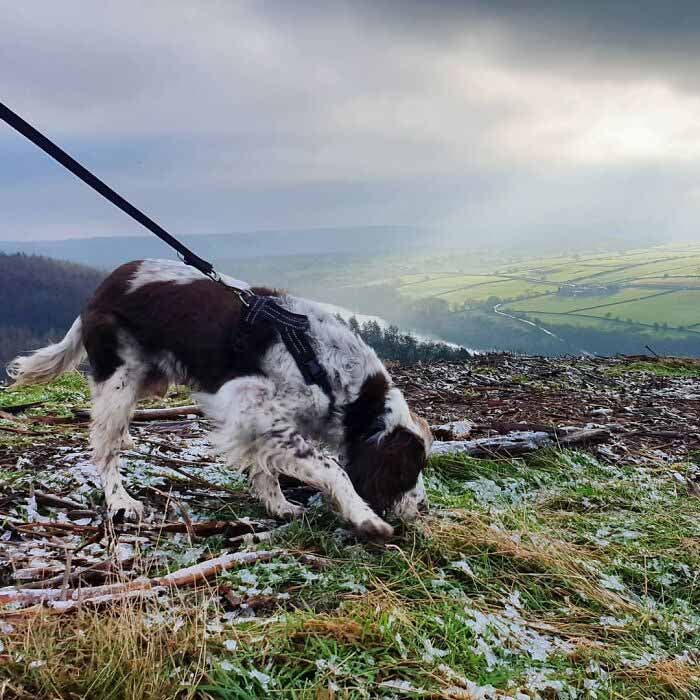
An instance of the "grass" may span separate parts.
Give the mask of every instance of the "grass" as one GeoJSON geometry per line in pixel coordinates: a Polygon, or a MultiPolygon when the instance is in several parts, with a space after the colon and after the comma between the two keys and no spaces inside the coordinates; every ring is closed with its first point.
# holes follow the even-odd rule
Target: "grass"
{"type": "Polygon", "coordinates": [[[6,641],[5,648],[11,652],[5,660],[0,675],[5,680],[0,686],[8,698],[140,698],[144,700],[193,697],[197,683],[203,678],[210,641],[206,635],[207,603],[189,601],[175,612],[164,614],[150,603],[134,602],[121,604],[104,613],[82,612],[69,621],[47,615],[28,624],[18,625],[6,641]]]}
{"type": "MultiPolygon", "coordinates": [[[[43,415],[64,416],[72,415],[75,409],[89,408],[90,393],[85,375],[78,371],[73,371],[64,374],[47,384],[20,387],[16,389],[9,387],[0,387],[0,410],[27,408],[22,413],[28,416],[39,416],[43,415]]],[[[191,396],[188,387],[176,385],[171,387],[167,396],[144,400],[139,403],[139,407],[174,407],[191,403],[191,396]]]]}
{"type": "Polygon", "coordinates": [[[628,362],[612,368],[607,373],[617,376],[630,372],[646,372],[663,377],[675,377],[696,378],[700,377],[700,360],[680,358],[661,358],[657,360],[628,362]]]}
{"type": "Polygon", "coordinates": [[[97,614],[85,612],[68,620],[48,616],[20,624],[6,638],[0,682],[15,697],[125,698],[313,698],[468,697],[491,686],[514,698],[517,691],[529,697],[582,697],[592,688],[603,698],[681,698],[700,691],[700,669],[694,650],[700,647],[700,585],[700,501],[690,498],[672,472],[692,473],[690,464],[645,469],[604,464],[583,453],[550,451],[525,460],[479,460],[457,457],[433,458],[427,477],[433,511],[384,546],[356,541],[325,509],[316,509],[265,545],[287,549],[292,556],[229,572],[219,578],[218,587],[157,602],[135,603],[97,614]],[[231,622],[223,589],[235,596],[265,596],[272,608],[231,622]],[[302,562],[297,554],[310,551],[327,563],[321,569],[302,562]]]}
{"type": "Polygon", "coordinates": [[[89,390],[85,377],[79,372],[75,371],[66,373],[54,381],[48,384],[21,387],[17,389],[8,388],[0,391],[0,410],[11,408],[18,408],[26,405],[29,415],[70,415],[73,408],[87,407],[89,402],[89,390]],[[41,404],[36,406],[30,404],[41,404]]]}

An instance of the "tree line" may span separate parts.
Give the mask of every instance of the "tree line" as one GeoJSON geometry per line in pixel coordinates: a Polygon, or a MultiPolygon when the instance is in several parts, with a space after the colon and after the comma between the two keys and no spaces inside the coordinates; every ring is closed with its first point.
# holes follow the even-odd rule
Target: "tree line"
{"type": "Polygon", "coordinates": [[[102,279],[103,273],[81,265],[38,256],[0,253],[0,378],[4,377],[4,367],[16,355],[59,340],[64,335],[102,279]]]}
{"type": "Polygon", "coordinates": [[[464,348],[456,348],[441,342],[419,340],[410,333],[400,331],[399,326],[393,325],[383,328],[373,319],[360,324],[355,316],[350,317],[347,322],[337,315],[339,320],[346,324],[371,347],[375,350],[382,359],[394,360],[403,363],[427,362],[444,360],[457,361],[469,358],[471,354],[464,348]]]}

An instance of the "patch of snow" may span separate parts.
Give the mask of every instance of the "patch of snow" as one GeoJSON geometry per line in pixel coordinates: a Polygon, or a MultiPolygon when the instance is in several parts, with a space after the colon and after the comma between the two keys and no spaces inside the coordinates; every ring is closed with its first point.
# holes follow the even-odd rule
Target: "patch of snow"
{"type": "Polygon", "coordinates": [[[422,655],[421,658],[428,663],[432,663],[436,658],[440,658],[448,655],[449,651],[441,649],[435,647],[430,639],[425,638],[422,640],[425,651],[422,655]]]}
{"type": "Polygon", "coordinates": [[[599,580],[599,584],[604,588],[608,590],[622,592],[626,590],[625,586],[618,576],[612,575],[601,574],[599,580]]]}

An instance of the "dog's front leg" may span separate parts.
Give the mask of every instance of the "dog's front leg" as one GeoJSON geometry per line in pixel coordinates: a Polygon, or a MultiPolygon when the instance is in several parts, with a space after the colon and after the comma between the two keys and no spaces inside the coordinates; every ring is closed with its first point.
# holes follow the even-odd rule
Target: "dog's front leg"
{"type": "Polygon", "coordinates": [[[304,514],[305,510],[302,506],[296,505],[287,500],[280,487],[278,476],[270,473],[264,466],[251,468],[249,477],[252,490],[264,504],[267,511],[271,516],[284,519],[291,519],[300,517],[304,514]]]}
{"type": "Polygon", "coordinates": [[[305,440],[302,435],[290,427],[286,430],[276,429],[261,439],[258,455],[258,460],[268,474],[290,476],[319,489],[329,499],[341,516],[349,521],[358,532],[368,537],[389,538],[393,533],[393,528],[381,519],[357,493],[344,469],[334,460],[324,455],[314,446],[305,440]]]}

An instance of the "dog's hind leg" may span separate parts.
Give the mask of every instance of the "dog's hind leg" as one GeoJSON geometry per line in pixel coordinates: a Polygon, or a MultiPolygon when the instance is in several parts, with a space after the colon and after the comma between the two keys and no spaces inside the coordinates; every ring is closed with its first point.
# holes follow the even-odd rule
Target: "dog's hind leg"
{"type": "Polygon", "coordinates": [[[140,518],[143,514],[143,505],[128,494],[123,486],[119,470],[119,453],[128,434],[128,422],[137,399],[140,376],[138,368],[124,364],[116,368],[112,375],[104,381],[92,384],[92,402],[90,436],[93,462],[98,470],[103,487],[109,514],[115,514],[123,510],[125,517],[140,518]]]}
{"type": "Polygon", "coordinates": [[[122,435],[121,446],[122,450],[127,451],[136,449],[136,444],[132,436],[129,431],[129,426],[127,425],[124,429],[122,435]]]}

